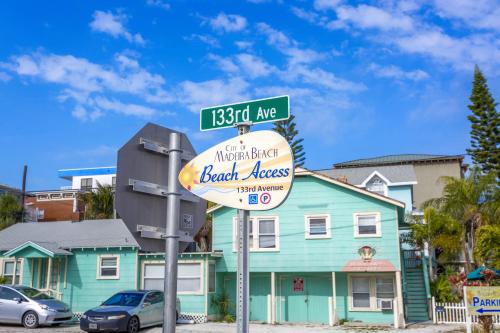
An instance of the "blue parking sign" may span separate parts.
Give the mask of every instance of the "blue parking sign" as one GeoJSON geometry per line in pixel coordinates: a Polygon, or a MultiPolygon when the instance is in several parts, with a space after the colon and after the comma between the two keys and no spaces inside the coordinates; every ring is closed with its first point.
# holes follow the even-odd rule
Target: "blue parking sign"
{"type": "Polygon", "coordinates": [[[249,194],[248,201],[249,199],[249,204],[258,204],[258,194],[249,194]]]}

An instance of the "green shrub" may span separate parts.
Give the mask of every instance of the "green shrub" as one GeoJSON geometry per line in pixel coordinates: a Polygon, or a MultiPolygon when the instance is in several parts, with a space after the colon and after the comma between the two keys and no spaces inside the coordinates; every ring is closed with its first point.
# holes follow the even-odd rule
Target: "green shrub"
{"type": "Polygon", "coordinates": [[[234,317],[230,314],[228,314],[224,316],[223,320],[224,322],[231,323],[235,322],[235,321],[234,317]]]}
{"type": "Polygon", "coordinates": [[[448,279],[448,276],[444,275],[439,275],[435,280],[431,282],[431,291],[437,302],[458,302],[459,300],[456,294],[453,292],[453,288],[448,279]]]}
{"type": "Polygon", "coordinates": [[[231,301],[229,295],[226,290],[223,290],[220,294],[212,297],[211,302],[212,306],[213,306],[217,307],[218,313],[223,319],[223,321],[230,322],[234,322],[234,318],[232,314],[231,315],[231,310],[234,306],[231,301]]]}

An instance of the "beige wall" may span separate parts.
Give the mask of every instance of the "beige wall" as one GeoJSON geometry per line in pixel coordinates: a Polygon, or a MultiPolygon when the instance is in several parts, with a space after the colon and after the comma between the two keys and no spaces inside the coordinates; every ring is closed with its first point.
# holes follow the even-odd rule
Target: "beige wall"
{"type": "Polygon", "coordinates": [[[459,178],[462,177],[461,172],[461,167],[459,161],[455,161],[451,162],[444,162],[429,164],[414,164],[414,168],[416,175],[418,184],[413,186],[413,198],[416,208],[420,209],[423,202],[429,199],[434,198],[441,197],[444,184],[440,177],[445,176],[450,176],[459,178]]]}

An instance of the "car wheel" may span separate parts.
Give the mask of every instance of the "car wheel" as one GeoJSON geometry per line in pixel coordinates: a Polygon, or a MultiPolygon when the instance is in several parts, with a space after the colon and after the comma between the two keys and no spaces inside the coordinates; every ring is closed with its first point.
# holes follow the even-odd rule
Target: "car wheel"
{"type": "Polygon", "coordinates": [[[23,317],[22,322],[25,328],[33,329],[37,327],[38,327],[39,321],[39,319],[37,313],[33,311],[29,311],[25,313],[23,317]]]}
{"type": "Polygon", "coordinates": [[[136,333],[139,331],[140,327],[140,323],[138,318],[134,316],[130,318],[127,327],[127,333],[136,333]]]}

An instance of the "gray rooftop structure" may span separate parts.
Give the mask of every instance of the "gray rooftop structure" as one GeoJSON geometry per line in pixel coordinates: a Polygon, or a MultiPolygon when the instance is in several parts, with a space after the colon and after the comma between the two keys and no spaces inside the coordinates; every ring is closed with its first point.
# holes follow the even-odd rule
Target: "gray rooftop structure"
{"type": "Polygon", "coordinates": [[[76,248],[98,248],[121,247],[139,247],[139,245],[124,223],[121,219],[108,219],[106,220],[86,220],[79,222],[64,221],[60,222],[24,223],[17,223],[1,231],[0,232],[0,251],[8,251],[30,241],[55,253],[62,253],[62,250],[68,250],[76,248]]]}
{"type": "Polygon", "coordinates": [[[397,166],[380,166],[358,167],[334,169],[319,170],[318,173],[337,179],[345,178],[348,183],[358,186],[362,185],[372,175],[376,172],[389,181],[389,185],[417,184],[417,179],[413,165],[399,165],[397,166]]]}
{"type": "Polygon", "coordinates": [[[391,155],[381,156],[370,158],[360,159],[337,163],[333,164],[334,168],[346,168],[368,166],[395,165],[399,165],[421,163],[431,163],[447,161],[454,160],[463,160],[464,156],[462,155],[443,155],[421,154],[398,154],[396,155],[391,155]]]}

